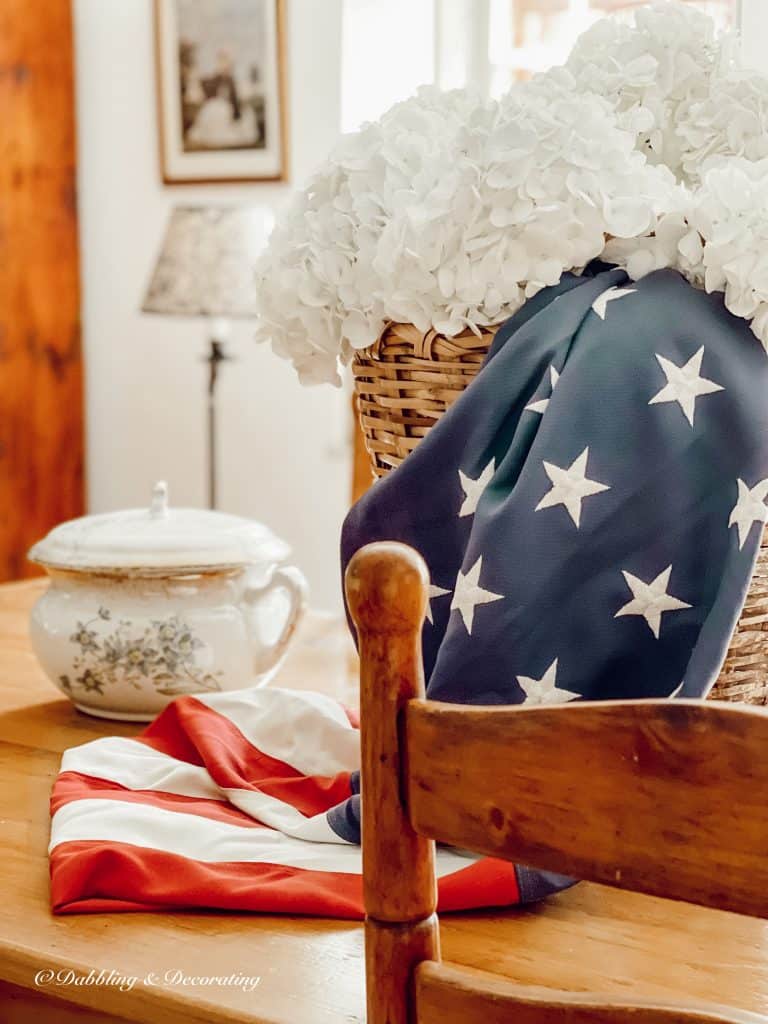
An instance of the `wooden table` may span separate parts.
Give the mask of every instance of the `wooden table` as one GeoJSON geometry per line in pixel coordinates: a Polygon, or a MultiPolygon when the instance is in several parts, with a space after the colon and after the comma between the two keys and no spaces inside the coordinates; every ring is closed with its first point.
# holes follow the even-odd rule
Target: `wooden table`
{"type": "MultiPolygon", "coordinates": [[[[219,1024],[244,1021],[274,1024],[350,1024],[364,1020],[362,929],[358,924],[340,921],[222,913],[89,915],[54,918],[48,910],[48,797],[63,749],[106,733],[132,735],[138,727],[96,720],[76,712],[45,679],[30,650],[26,630],[28,611],[43,584],[37,582],[0,586],[0,1020],[5,1024],[34,1020],[47,1024],[100,1024],[120,1018],[144,1024],[219,1024]],[[112,986],[36,987],[35,974],[45,969],[70,968],[84,977],[91,969],[143,978],[150,972],[178,969],[186,974],[258,975],[261,983],[250,993],[234,987],[149,987],[139,982],[128,992],[112,986]]],[[[719,1002],[768,1014],[768,924],[584,884],[529,910],[446,915],[440,924],[444,959],[501,972],[523,983],[719,1002]]],[[[356,700],[349,643],[340,620],[310,615],[278,681],[280,685],[324,690],[351,704],[356,700]]]]}

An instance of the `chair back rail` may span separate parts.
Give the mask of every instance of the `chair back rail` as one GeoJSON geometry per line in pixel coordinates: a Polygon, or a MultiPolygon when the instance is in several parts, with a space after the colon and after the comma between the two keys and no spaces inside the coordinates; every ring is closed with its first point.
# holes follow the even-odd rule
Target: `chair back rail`
{"type": "Polygon", "coordinates": [[[646,701],[583,703],[526,709],[468,707],[414,700],[404,710],[404,743],[408,768],[405,780],[408,816],[416,831],[440,841],[604,884],[756,916],[768,916],[768,712],[733,705],[687,701],[646,701]]]}
{"type": "Polygon", "coordinates": [[[620,1021],[630,1024],[765,1024],[765,1018],[749,1012],[711,1005],[696,1007],[632,999],[609,994],[560,992],[541,987],[523,986],[487,972],[432,962],[424,962],[415,969],[415,1018],[419,1024],[511,1024],[601,1024],[615,1024],[620,1021]]]}

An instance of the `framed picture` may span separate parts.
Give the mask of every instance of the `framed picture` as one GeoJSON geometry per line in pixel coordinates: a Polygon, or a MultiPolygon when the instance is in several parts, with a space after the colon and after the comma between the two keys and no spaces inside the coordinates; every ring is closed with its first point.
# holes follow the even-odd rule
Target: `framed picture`
{"type": "Polygon", "coordinates": [[[158,106],[162,176],[165,183],[187,183],[277,180],[286,178],[286,120],[284,78],[284,0],[155,0],[158,106]]]}

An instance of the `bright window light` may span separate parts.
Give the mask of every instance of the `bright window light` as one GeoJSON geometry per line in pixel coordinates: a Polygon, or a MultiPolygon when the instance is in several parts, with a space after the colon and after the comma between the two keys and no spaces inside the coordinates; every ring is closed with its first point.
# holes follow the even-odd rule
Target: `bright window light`
{"type": "Polygon", "coordinates": [[[374,120],[393,104],[412,95],[420,85],[432,83],[435,77],[434,45],[434,0],[344,0],[342,38],[342,81],[341,112],[342,132],[355,131],[363,122],[374,120]]]}
{"type": "MultiPolygon", "coordinates": [[[[572,48],[575,38],[605,13],[630,18],[634,10],[643,5],[646,0],[490,0],[490,25],[488,49],[490,68],[490,93],[495,96],[502,94],[515,81],[563,62],[572,48]]],[[[713,17],[721,28],[735,23],[739,0],[686,0],[713,17]]]]}

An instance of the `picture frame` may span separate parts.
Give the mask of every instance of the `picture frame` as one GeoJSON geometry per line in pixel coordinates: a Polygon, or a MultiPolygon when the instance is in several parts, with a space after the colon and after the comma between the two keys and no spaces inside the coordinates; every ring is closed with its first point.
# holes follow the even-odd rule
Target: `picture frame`
{"type": "Polygon", "coordinates": [[[287,180],[288,175],[286,89],[285,84],[285,0],[158,0],[154,0],[158,131],[162,181],[167,184],[204,184],[287,180]]]}

